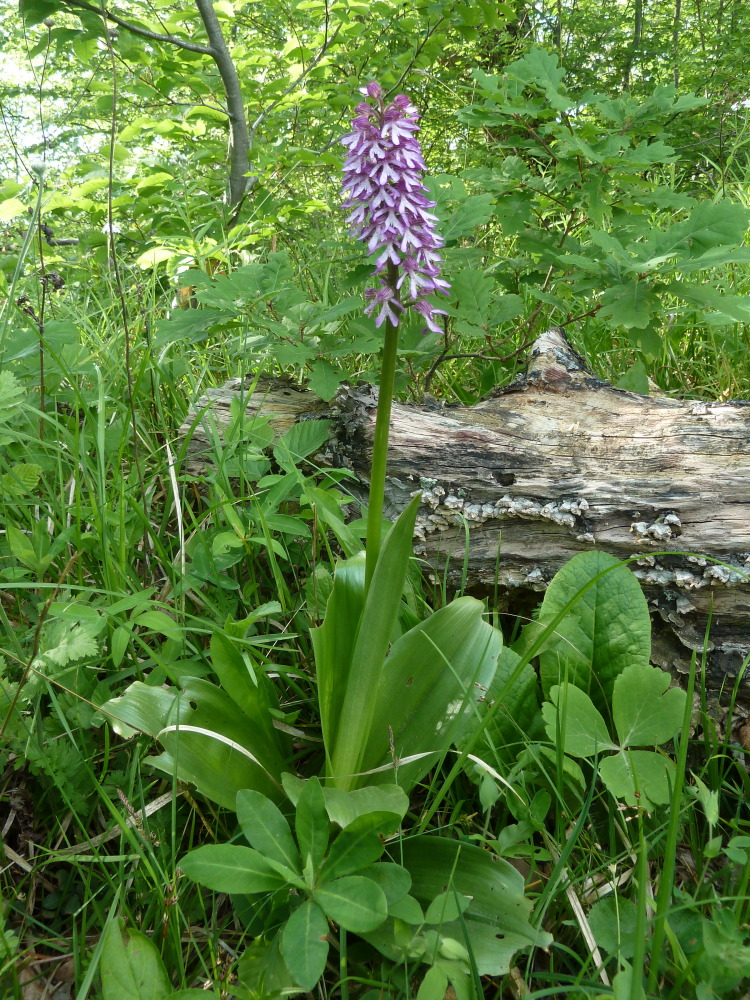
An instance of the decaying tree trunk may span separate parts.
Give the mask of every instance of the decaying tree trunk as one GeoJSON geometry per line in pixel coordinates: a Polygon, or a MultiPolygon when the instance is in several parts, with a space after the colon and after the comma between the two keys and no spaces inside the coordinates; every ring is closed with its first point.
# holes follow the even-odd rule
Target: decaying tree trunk
{"type": "MultiPolygon", "coordinates": [[[[572,555],[596,547],[621,558],[640,557],[632,565],[654,612],[653,662],[676,674],[688,671],[692,650],[702,650],[709,620],[707,683],[726,704],[739,677],[739,704],[750,707],[750,677],[741,679],[750,653],[750,401],[719,403],[646,396],[616,388],[594,376],[558,329],[538,338],[531,352],[526,374],[474,407],[445,406],[433,401],[420,406],[397,404],[393,408],[387,492],[392,515],[400,511],[416,491],[423,493],[414,548],[441,578],[446,569],[452,582],[461,579],[468,538],[468,585],[474,590],[498,586],[510,611],[528,604],[528,593],[542,591],[555,573],[572,555]]],[[[280,432],[300,419],[331,418],[329,445],[315,460],[356,471],[364,489],[370,461],[377,395],[374,389],[342,387],[332,404],[323,404],[312,394],[283,381],[263,382],[247,401],[248,411],[270,417],[280,432]]],[[[230,403],[247,386],[240,379],[201,398],[183,428],[192,472],[205,461],[208,423],[219,427],[228,420],[230,403]]]]}

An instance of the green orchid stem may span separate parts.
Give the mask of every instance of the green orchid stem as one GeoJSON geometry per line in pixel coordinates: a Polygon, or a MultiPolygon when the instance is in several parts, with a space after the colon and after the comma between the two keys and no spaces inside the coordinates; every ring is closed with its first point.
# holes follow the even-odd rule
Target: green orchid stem
{"type": "MultiPolygon", "coordinates": [[[[391,412],[397,359],[398,327],[386,320],[384,344],[374,438],[368,509],[366,552],[366,591],[370,585],[378,558],[381,544],[384,500],[391,412]]],[[[398,278],[398,267],[389,262],[387,274],[388,285],[395,289],[398,278]]]]}

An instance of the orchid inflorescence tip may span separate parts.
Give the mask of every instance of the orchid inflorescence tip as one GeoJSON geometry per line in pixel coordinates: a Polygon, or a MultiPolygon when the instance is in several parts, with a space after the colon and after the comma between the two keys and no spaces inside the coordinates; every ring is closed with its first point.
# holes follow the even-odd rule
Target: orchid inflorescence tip
{"type": "Polygon", "coordinates": [[[416,134],[419,130],[419,113],[406,95],[398,95],[386,106],[381,85],[373,80],[359,91],[368,99],[357,106],[352,131],[341,140],[348,150],[343,170],[344,207],[350,211],[347,221],[353,235],[366,243],[369,252],[377,255],[374,274],[380,277],[379,287],[366,289],[366,315],[377,313],[375,324],[379,327],[387,320],[397,327],[400,312],[412,305],[423,317],[427,331],[442,333],[435,316],[446,314],[429,302],[427,296],[437,292],[448,295],[449,284],[439,277],[442,258],[439,251],[445,243],[434,228],[438,218],[430,211],[436,203],[428,199],[422,177],[426,168],[416,134]],[[389,264],[400,270],[395,284],[389,264]]]}

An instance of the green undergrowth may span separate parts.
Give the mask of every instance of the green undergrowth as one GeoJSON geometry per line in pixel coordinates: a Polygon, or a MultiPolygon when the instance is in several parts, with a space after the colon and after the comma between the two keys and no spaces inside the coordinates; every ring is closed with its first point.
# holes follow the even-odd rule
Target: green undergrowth
{"type": "MultiPolygon", "coordinates": [[[[30,982],[51,992],[65,975],[77,1000],[195,1000],[199,995],[259,1000],[298,995],[429,1000],[515,997],[740,999],[750,979],[750,785],[742,746],[712,723],[700,649],[682,690],[651,665],[647,601],[628,567],[594,550],[562,568],[530,620],[497,624],[493,605],[428,581],[411,555],[414,503],[388,531],[371,582],[362,555],[366,513],[352,495],[352,473],[315,462],[329,435],[325,418],[279,430],[244,409],[270,376],[283,375],[327,404],[343,381],[376,381],[381,343],[372,323],[362,318],[362,289],[371,268],[320,204],[331,203],[339,165],[328,161],[305,197],[305,232],[258,207],[252,221],[269,245],[215,222],[197,228],[161,172],[152,179],[167,207],[154,219],[151,185],[133,193],[131,241],[101,238],[84,253],[16,248],[3,256],[0,331],[0,743],[4,898],[0,915],[0,980],[3,996],[27,1000],[30,982]],[[231,377],[245,380],[222,431],[206,420],[202,468],[191,463],[200,419],[183,428],[190,406],[231,377]],[[170,301],[177,288],[187,292],[188,309],[170,301]],[[57,267],[65,291],[48,278],[57,267]]],[[[721,195],[690,167],[669,130],[702,101],[664,86],[641,98],[573,94],[556,57],[535,47],[496,77],[479,70],[461,94],[456,141],[430,180],[446,238],[446,271],[452,284],[443,338],[403,325],[396,385],[399,396],[473,404],[518,374],[533,336],[560,323],[597,374],[630,389],[718,399],[748,397],[748,187],[739,148],[722,168],[721,195]]],[[[101,222],[104,202],[72,198],[64,220],[84,235],[101,222]]]]}

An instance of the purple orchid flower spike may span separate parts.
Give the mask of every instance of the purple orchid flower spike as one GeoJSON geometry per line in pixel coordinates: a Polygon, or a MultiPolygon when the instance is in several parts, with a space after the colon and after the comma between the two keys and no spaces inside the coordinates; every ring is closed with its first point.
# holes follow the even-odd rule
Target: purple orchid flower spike
{"type": "Polygon", "coordinates": [[[399,316],[407,306],[414,306],[424,319],[427,330],[442,333],[435,316],[446,314],[427,301],[427,296],[438,292],[448,295],[449,284],[439,277],[442,259],[439,252],[444,243],[435,230],[437,218],[430,210],[436,205],[426,197],[421,173],[426,169],[417,137],[419,114],[406,95],[398,95],[389,106],[384,104],[382,87],[373,80],[359,92],[376,102],[375,107],[366,100],[357,106],[352,132],[341,140],[348,150],[343,171],[344,207],[351,211],[347,219],[352,235],[365,242],[370,254],[377,254],[374,275],[380,275],[379,287],[366,290],[366,315],[376,314],[375,324],[380,327],[386,320],[398,327],[399,316]]]}

